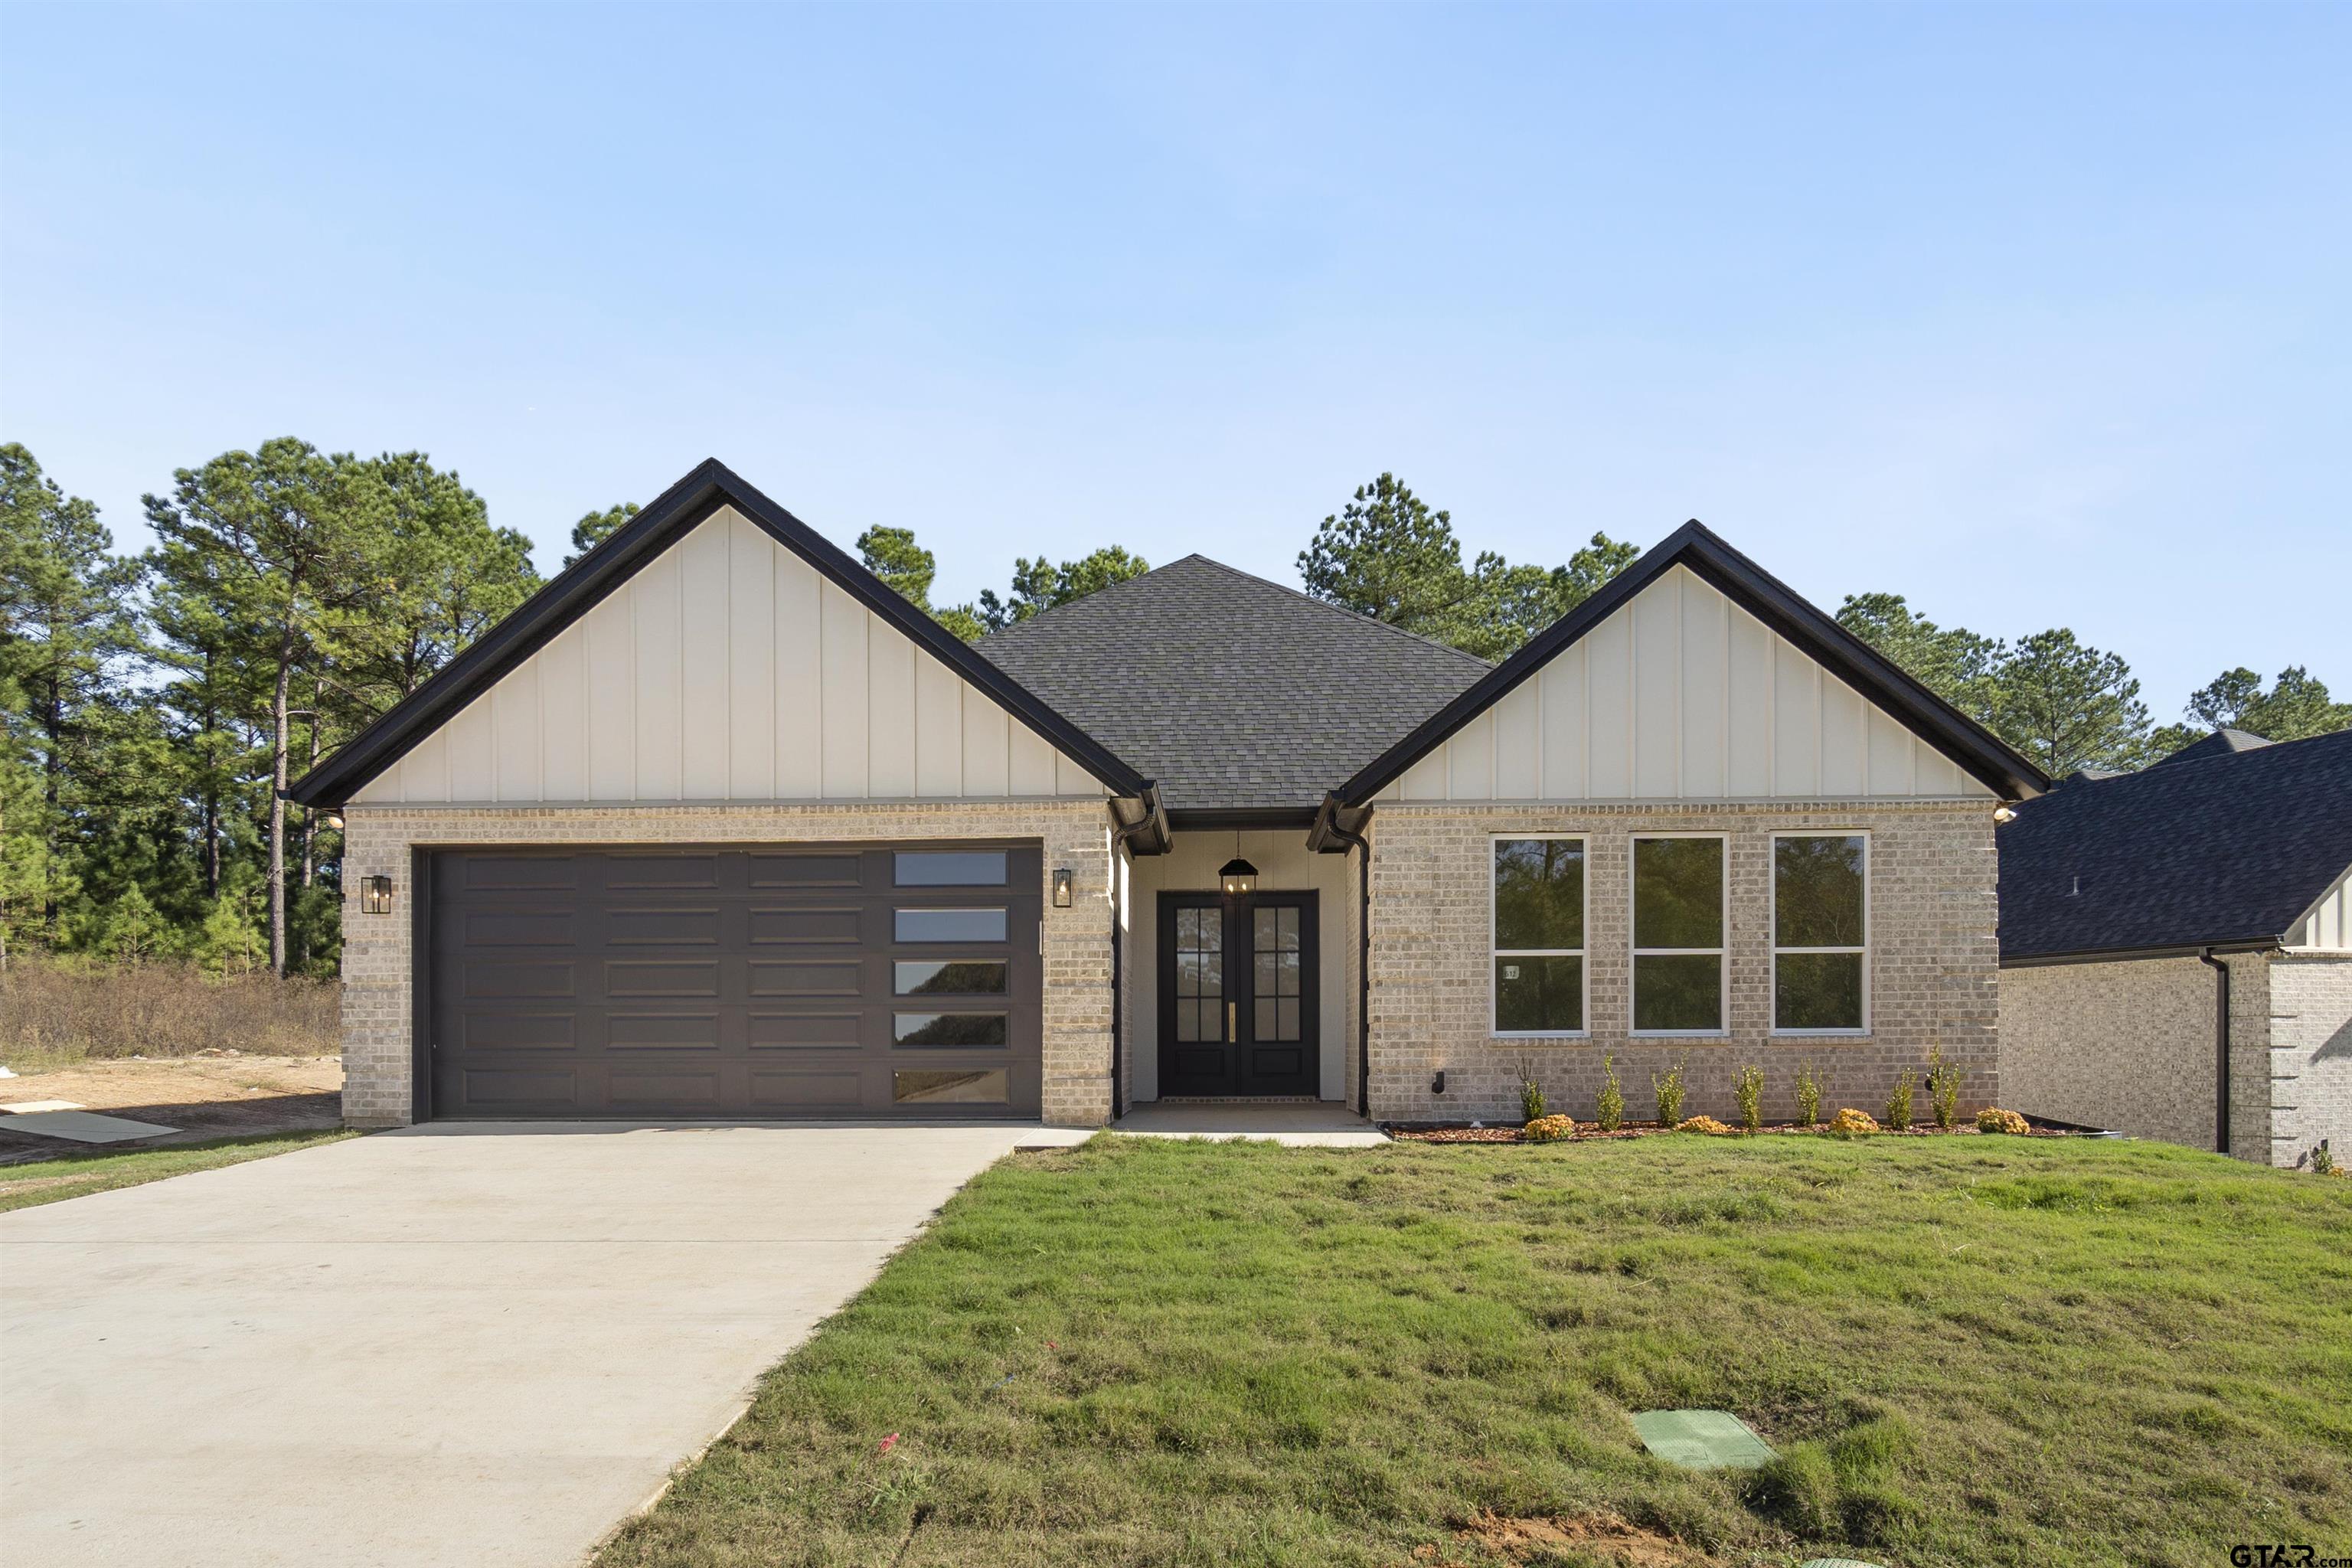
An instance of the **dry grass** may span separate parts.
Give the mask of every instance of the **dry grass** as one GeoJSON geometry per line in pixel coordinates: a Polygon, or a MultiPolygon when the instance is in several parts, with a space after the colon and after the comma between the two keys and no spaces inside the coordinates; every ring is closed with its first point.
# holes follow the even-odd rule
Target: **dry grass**
{"type": "Polygon", "coordinates": [[[208,1049],[233,1049],[250,1054],[311,1056],[332,1054],[339,1048],[339,984],[331,981],[276,977],[264,973],[215,979],[192,966],[161,963],[117,966],[12,955],[0,984],[0,1059],[19,1072],[40,1070],[86,1059],[184,1056],[208,1049]]]}

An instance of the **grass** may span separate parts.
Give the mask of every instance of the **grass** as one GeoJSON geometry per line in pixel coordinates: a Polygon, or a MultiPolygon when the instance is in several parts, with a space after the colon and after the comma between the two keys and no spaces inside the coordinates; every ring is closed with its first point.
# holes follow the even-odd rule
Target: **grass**
{"type": "Polygon", "coordinates": [[[94,1152],[0,1167],[0,1213],[183,1174],[230,1165],[357,1135],[341,1128],[259,1134],[118,1152],[94,1152]]]}
{"type": "Polygon", "coordinates": [[[159,961],[114,965],[81,957],[16,953],[0,970],[0,1060],[23,1075],[48,1071],[94,1059],[189,1055],[208,1048],[234,1048],[251,1055],[320,1056],[340,1050],[339,984],[300,977],[279,978],[265,971],[224,976],[209,976],[194,965],[159,961]]]}
{"type": "Polygon", "coordinates": [[[1676,1139],[1505,1148],[1398,1145],[1366,1153],[1122,1139],[1004,1162],[967,1188],[870,1289],[767,1377],[747,1417],[599,1554],[598,1564],[1331,1564],[1613,1562],[1552,1532],[1475,1527],[1606,1510],[1673,1542],[1655,1561],[1789,1563],[1835,1548],[1892,1564],[2217,1563],[2240,1541],[2352,1545],[2352,1185],[2152,1144],[1963,1137],[1896,1141],[1676,1139]],[[1760,1475],[1683,1473],[1638,1449],[1628,1412],[1693,1405],[1733,1409],[1781,1453],[1760,1475]]]}

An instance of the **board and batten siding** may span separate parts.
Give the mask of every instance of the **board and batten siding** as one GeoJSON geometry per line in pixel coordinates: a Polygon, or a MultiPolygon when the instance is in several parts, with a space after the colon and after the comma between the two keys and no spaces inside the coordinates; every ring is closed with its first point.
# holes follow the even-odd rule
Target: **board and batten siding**
{"type": "Polygon", "coordinates": [[[2284,945],[2291,949],[2336,952],[2352,950],[2352,868],[2347,868],[2289,931],[2284,945]]]}
{"type": "Polygon", "coordinates": [[[1377,797],[1395,801],[1990,798],[1991,791],[1690,571],[1678,565],[1651,584],[1423,759],[1377,797]]]}
{"type": "Polygon", "coordinates": [[[1100,796],[1105,786],[1051,743],[731,508],[719,510],[652,561],[355,795],[361,804],[582,803],[939,799],[1100,796]]]}

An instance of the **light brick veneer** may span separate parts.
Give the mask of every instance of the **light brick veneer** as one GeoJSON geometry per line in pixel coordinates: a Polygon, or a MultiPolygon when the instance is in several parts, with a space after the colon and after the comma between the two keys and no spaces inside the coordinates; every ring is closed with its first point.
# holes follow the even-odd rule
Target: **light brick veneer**
{"type": "Polygon", "coordinates": [[[1601,1055],[1613,1052],[1632,1120],[1654,1117],[1652,1077],[1685,1057],[1686,1113],[1735,1119],[1734,1077],[1744,1064],[1764,1068],[1766,1119],[1792,1118],[1796,1068],[1811,1059],[1825,1077],[1824,1114],[1848,1104],[1878,1113],[1901,1070],[1919,1075],[1915,1116],[1928,1118],[1924,1073],[1933,1047],[1966,1070],[1961,1103],[1969,1110],[1998,1100],[1994,829],[1990,804],[1882,802],[1687,806],[1381,805],[1373,820],[1370,1102],[1375,1118],[1402,1121],[1517,1118],[1519,1061],[1529,1059],[1555,1110],[1590,1120],[1601,1082],[1601,1055]],[[1870,834],[1870,1034],[1865,1037],[1775,1037],[1770,1034],[1770,834],[1787,830],[1863,831],[1870,834]],[[1644,1039],[1630,1036],[1630,840],[1635,833],[1725,832],[1730,894],[1728,1031],[1724,1037],[1644,1039]],[[1493,1037],[1489,934],[1494,836],[1578,832],[1588,837],[1587,1039],[1493,1037]],[[1447,1092],[1432,1092],[1432,1075],[1444,1068],[1447,1092]]]}
{"type": "Polygon", "coordinates": [[[1035,839],[1044,845],[1045,905],[1042,911],[1044,1121],[1056,1125],[1096,1126],[1108,1120],[1111,1009],[1108,817],[1099,800],[851,805],[508,806],[443,807],[347,805],[342,1010],[345,1121],[364,1128],[404,1125],[412,1119],[411,859],[415,848],[499,845],[843,842],[875,839],[1035,839]],[[396,889],[395,912],[384,917],[359,913],[356,892],[365,876],[391,875],[396,889]],[[1060,866],[1075,872],[1071,908],[1052,907],[1049,877],[1060,866]]]}
{"type": "MultiPolygon", "coordinates": [[[[2013,1108],[2034,1114],[2210,1150],[2215,1147],[2214,980],[2212,969],[2193,955],[2030,966],[2004,971],[2000,988],[2001,1079],[2013,1108]]],[[[2231,1152],[2242,1159],[2284,1166],[2303,1163],[2323,1138],[2341,1152],[2352,1143],[2352,954],[2252,952],[2223,956],[2231,973],[2231,1152]]]]}

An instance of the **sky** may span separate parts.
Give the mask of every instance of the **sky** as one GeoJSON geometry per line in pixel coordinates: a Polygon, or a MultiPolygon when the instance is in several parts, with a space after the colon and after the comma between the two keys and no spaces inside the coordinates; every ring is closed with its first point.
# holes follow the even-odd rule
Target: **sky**
{"type": "Polygon", "coordinates": [[[330,450],[421,450],[463,476],[553,570],[582,512],[653,495],[713,455],[845,548],[868,525],[906,526],[939,555],[940,602],[1003,585],[1015,554],[1069,558],[1116,542],[1159,563],[1195,551],[1286,583],[1318,521],[1384,469],[1451,514],[1465,547],[1551,564],[1597,531],[1647,545],[1696,515],[1826,609],[1854,591],[1896,591],[1935,620],[2011,637],[2058,624],[2131,661],[2158,723],[2221,669],[2297,665],[2352,693],[2352,7],[2337,5],[1407,6],[47,6],[0,5],[0,428],[138,548],[142,496],[216,453],[292,434],[330,450]]]}

